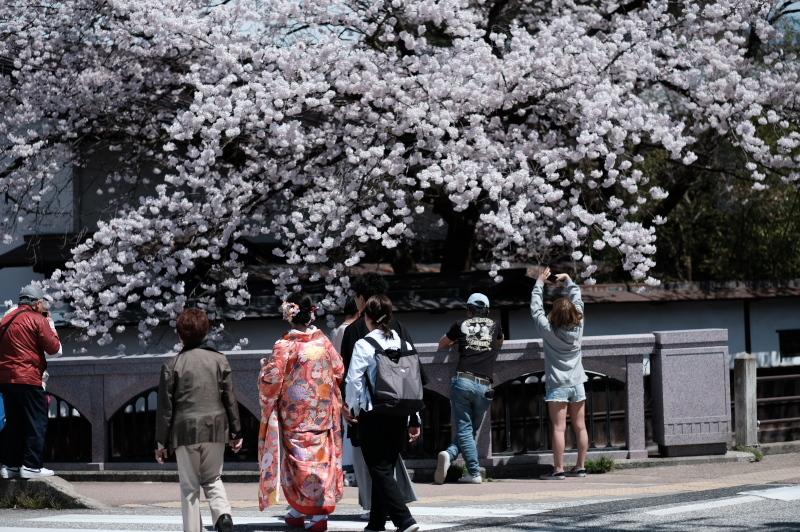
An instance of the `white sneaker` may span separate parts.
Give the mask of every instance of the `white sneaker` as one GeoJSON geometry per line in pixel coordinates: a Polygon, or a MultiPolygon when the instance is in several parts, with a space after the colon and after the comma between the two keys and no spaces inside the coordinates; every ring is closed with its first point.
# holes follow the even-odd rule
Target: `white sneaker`
{"type": "Polygon", "coordinates": [[[54,471],[46,468],[34,469],[26,466],[22,466],[20,470],[20,474],[21,478],[35,478],[53,476],[55,475],[54,471]]]}
{"type": "Polygon", "coordinates": [[[474,476],[468,474],[458,479],[458,483],[467,484],[465,483],[480,484],[482,483],[482,478],[480,475],[474,476]]]}
{"type": "Polygon", "coordinates": [[[370,512],[363,513],[360,517],[361,520],[369,521],[370,519],[370,512]]]}
{"type": "Polygon", "coordinates": [[[437,466],[434,475],[434,483],[440,485],[444,483],[451,461],[450,457],[447,451],[442,451],[438,453],[437,462],[437,466]]]}
{"type": "Polygon", "coordinates": [[[356,487],[358,486],[356,478],[354,473],[352,472],[346,472],[344,476],[344,485],[347,487],[356,487]]]}
{"type": "Polygon", "coordinates": [[[12,479],[20,477],[20,467],[11,467],[3,465],[0,469],[0,477],[7,479],[12,479]]]}

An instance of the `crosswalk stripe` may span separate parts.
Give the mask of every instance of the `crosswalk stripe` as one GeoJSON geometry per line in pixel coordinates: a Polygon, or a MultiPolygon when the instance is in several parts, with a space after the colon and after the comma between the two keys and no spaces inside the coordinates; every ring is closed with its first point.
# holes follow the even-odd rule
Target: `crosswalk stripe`
{"type": "MultiPolygon", "coordinates": [[[[70,528],[48,528],[14,527],[0,527],[0,532],[30,532],[33,530],[45,530],[48,532],[73,532],[85,530],[90,530],[93,532],[141,532],[141,530],[110,529],[106,529],[94,528],[90,529],[70,528]]],[[[149,529],[149,532],[176,532],[173,530],[149,529]]]]}
{"type": "Polygon", "coordinates": [[[413,516],[442,516],[451,515],[460,518],[475,517],[473,518],[490,517],[518,517],[548,512],[551,510],[525,509],[516,510],[498,509],[475,508],[469,507],[437,507],[417,506],[412,503],[408,506],[413,516]]]}
{"type": "MultiPolygon", "coordinates": [[[[170,525],[181,526],[182,520],[181,516],[132,514],[124,515],[70,514],[60,514],[56,516],[49,516],[24,519],[26,521],[38,524],[47,523],[97,525],[170,525]]],[[[501,517],[513,517],[539,512],[535,511],[530,512],[526,511],[514,512],[498,510],[487,510],[482,512],[473,508],[426,508],[425,512],[415,512],[419,515],[456,515],[460,518],[488,516],[501,517]],[[469,516],[459,515],[463,511],[470,514],[469,516]]],[[[275,527],[275,526],[286,527],[283,518],[265,515],[256,517],[240,516],[234,516],[235,525],[257,525],[275,527]]],[[[328,523],[328,530],[363,530],[366,525],[365,521],[355,521],[331,519],[328,523]]],[[[445,523],[420,523],[420,530],[424,531],[444,529],[464,525],[460,522],[447,522],[445,523]]],[[[18,527],[16,528],[0,528],[0,532],[12,532],[23,531],[30,532],[31,528],[18,527]]],[[[69,530],[73,532],[77,529],[41,528],[50,532],[59,532],[63,530],[69,530]]],[[[212,523],[211,517],[203,514],[203,523],[208,524],[212,523]]],[[[95,528],[86,528],[85,530],[100,530],[95,528]]],[[[118,529],[114,529],[118,532],[125,532],[118,529]]]]}
{"type": "MultiPolygon", "coordinates": [[[[59,516],[49,516],[27,519],[27,521],[44,522],[74,523],[143,524],[182,524],[181,516],[133,514],[107,515],[85,514],[59,514],[59,516]]],[[[467,507],[439,507],[417,506],[412,505],[409,507],[413,516],[452,516],[456,519],[491,517],[519,517],[547,512],[550,510],[532,509],[521,509],[517,510],[467,507]]],[[[265,515],[253,517],[234,515],[235,524],[283,524],[283,520],[279,517],[265,515]]],[[[203,515],[204,522],[210,522],[211,518],[207,515],[203,515]]],[[[352,522],[332,519],[328,523],[339,522],[352,522]]]]}
{"type": "Polygon", "coordinates": [[[666,508],[645,512],[645,514],[662,516],[667,515],[711,509],[736,505],[764,500],[755,496],[741,496],[732,498],[715,500],[703,503],[698,503],[666,508]]]}
{"type": "Polygon", "coordinates": [[[795,485],[793,486],[787,486],[768,489],[743,492],[739,493],[741,495],[752,495],[764,498],[788,501],[800,500],[800,485],[795,485]]]}
{"type": "MultiPolygon", "coordinates": [[[[88,516],[81,519],[71,519],[66,521],[74,524],[93,525],[126,524],[131,525],[135,524],[156,525],[168,525],[180,526],[182,522],[179,516],[175,519],[170,519],[170,516],[164,516],[160,519],[141,519],[141,517],[155,517],[153,516],[142,516],[137,520],[124,520],[103,519],[109,516],[88,516]],[[98,517],[93,521],[87,517],[98,517]]],[[[37,526],[35,527],[0,527],[0,532],[31,532],[31,530],[41,530],[49,532],[74,532],[81,530],[96,532],[106,532],[110,530],[117,532],[135,532],[131,530],[91,528],[54,528],[37,526]]],[[[240,518],[234,520],[235,525],[250,525],[276,527],[287,527],[282,519],[274,518],[240,518]]],[[[352,521],[330,520],[328,524],[328,530],[351,531],[362,531],[366,524],[362,521],[352,521]]],[[[420,523],[420,531],[431,531],[450,528],[464,525],[464,523],[420,523]]],[[[55,522],[50,519],[30,519],[26,521],[55,522]]],[[[203,521],[206,525],[212,522],[209,517],[203,521]]],[[[159,529],[147,528],[157,532],[159,529]]],[[[61,520],[62,524],[66,520],[61,520]]],[[[167,532],[167,528],[162,531],[167,532]]]]}
{"type": "MultiPolygon", "coordinates": [[[[44,530],[48,532],[74,532],[82,530],[94,532],[142,532],[141,528],[134,530],[129,530],[118,528],[41,528],[15,527],[0,527],[0,532],[31,532],[31,530],[44,530]]],[[[364,530],[364,523],[359,523],[343,521],[332,521],[328,523],[328,530],[339,530],[343,531],[360,530],[364,530]]],[[[441,524],[421,524],[419,529],[423,531],[432,530],[439,530],[456,526],[463,526],[463,523],[443,523],[441,524]]],[[[261,523],[266,525],[267,523],[261,523]]]]}

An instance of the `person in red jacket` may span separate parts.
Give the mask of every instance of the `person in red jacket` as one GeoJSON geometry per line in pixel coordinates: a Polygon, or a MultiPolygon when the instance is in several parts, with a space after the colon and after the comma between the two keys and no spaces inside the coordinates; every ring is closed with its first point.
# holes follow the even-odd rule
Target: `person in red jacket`
{"type": "Polygon", "coordinates": [[[0,389],[5,405],[7,420],[0,473],[3,478],[34,478],[54,475],[53,471],[43,467],[45,433],[48,421],[46,395],[43,383],[43,376],[47,367],[46,355],[60,353],[61,344],[52,320],[45,309],[44,292],[40,287],[32,284],[21,288],[18,307],[5,315],[0,323],[0,389]]]}

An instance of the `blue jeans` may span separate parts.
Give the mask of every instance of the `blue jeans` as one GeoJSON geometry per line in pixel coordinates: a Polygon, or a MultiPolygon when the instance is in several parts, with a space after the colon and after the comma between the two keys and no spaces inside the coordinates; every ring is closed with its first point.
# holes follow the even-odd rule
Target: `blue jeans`
{"type": "Polygon", "coordinates": [[[446,451],[450,456],[451,460],[455,459],[460,453],[463,457],[470,475],[475,476],[481,475],[475,438],[485,413],[491,405],[491,399],[487,399],[484,394],[490,387],[470,380],[454,377],[451,381],[451,402],[456,428],[456,437],[446,451]]]}

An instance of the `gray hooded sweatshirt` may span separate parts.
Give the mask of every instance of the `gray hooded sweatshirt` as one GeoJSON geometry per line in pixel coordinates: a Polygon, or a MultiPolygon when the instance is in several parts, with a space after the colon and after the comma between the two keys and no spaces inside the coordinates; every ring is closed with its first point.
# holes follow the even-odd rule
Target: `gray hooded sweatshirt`
{"type": "MultiPolygon", "coordinates": [[[[545,362],[546,388],[572,387],[583,383],[588,380],[582,364],[581,344],[583,331],[583,322],[579,325],[569,329],[555,329],[546,316],[543,305],[543,281],[538,279],[532,292],[531,305],[531,312],[536,327],[543,339],[545,362]]],[[[571,280],[567,280],[568,296],[577,309],[583,313],[584,309],[579,286],[571,280]]]]}

